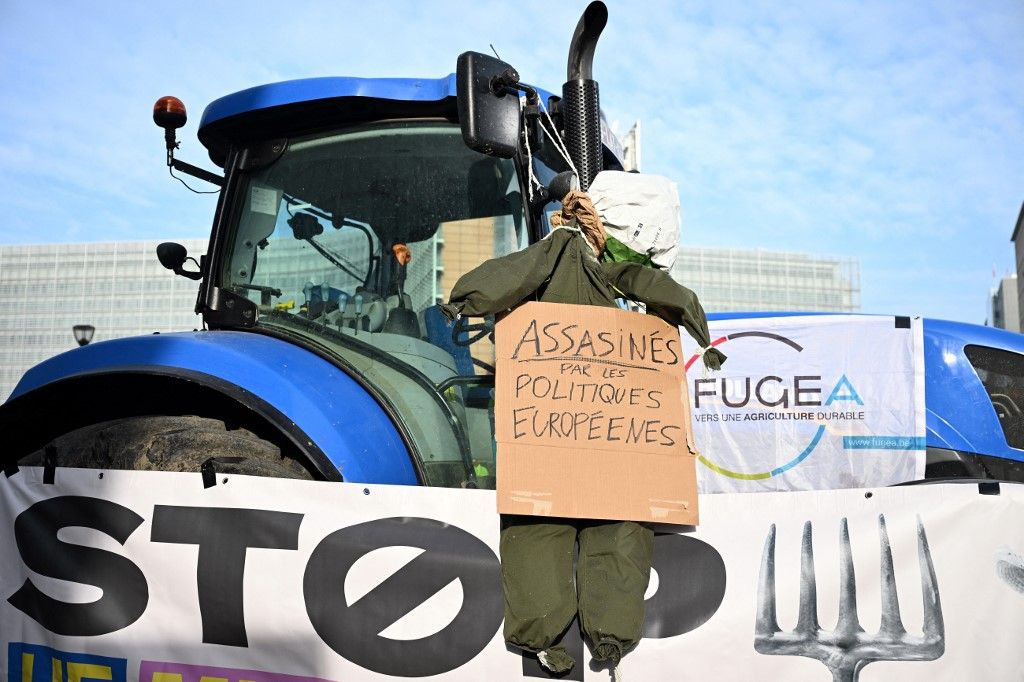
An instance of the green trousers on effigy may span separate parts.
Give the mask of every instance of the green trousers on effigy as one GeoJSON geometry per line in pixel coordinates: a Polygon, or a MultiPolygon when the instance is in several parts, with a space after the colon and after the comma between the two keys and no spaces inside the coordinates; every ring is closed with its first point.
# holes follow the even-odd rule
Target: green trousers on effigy
{"type": "Polygon", "coordinates": [[[564,649],[555,645],[578,613],[581,627],[596,660],[616,663],[642,636],[645,594],[649,580],[654,534],[650,528],[632,521],[618,522],[515,516],[502,516],[500,548],[505,610],[504,637],[508,643],[531,652],[545,653],[556,669],[568,670],[574,663],[564,649]],[[578,540],[579,548],[575,579],[573,572],[573,549],[578,540]]]}

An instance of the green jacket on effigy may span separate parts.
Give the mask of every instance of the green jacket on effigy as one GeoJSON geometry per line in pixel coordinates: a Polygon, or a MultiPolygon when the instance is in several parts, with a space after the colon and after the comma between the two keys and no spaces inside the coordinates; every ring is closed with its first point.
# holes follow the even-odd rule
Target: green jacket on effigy
{"type": "Polygon", "coordinates": [[[695,293],[675,282],[666,272],[634,262],[599,262],[580,230],[561,227],[544,239],[518,252],[487,261],[461,277],[454,286],[449,302],[441,308],[450,321],[459,315],[480,316],[505,312],[528,300],[548,302],[616,307],[615,299],[621,297],[646,304],[648,312],[657,315],[673,326],[683,326],[705,351],[703,360],[709,369],[719,369],[726,355],[711,347],[706,315],[695,293]]]}

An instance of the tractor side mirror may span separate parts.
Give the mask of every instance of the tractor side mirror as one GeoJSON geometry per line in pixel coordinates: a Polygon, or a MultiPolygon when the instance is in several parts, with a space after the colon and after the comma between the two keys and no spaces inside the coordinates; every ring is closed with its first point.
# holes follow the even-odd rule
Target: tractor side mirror
{"type": "Polygon", "coordinates": [[[466,52],[458,56],[456,78],[458,101],[458,110],[463,138],[468,147],[481,153],[502,158],[512,158],[518,149],[521,124],[519,93],[517,89],[509,86],[518,83],[519,75],[508,63],[478,52],[466,52]]]}
{"type": "Polygon", "coordinates": [[[182,267],[187,257],[187,249],[181,244],[170,242],[166,242],[158,245],[156,250],[158,259],[164,268],[174,271],[182,267]]]}
{"type": "Polygon", "coordinates": [[[185,262],[189,258],[187,254],[187,249],[181,244],[170,242],[165,242],[158,245],[156,250],[158,259],[162,266],[172,271],[176,274],[190,279],[197,280],[202,279],[202,272],[185,271],[183,267],[185,262]]]}

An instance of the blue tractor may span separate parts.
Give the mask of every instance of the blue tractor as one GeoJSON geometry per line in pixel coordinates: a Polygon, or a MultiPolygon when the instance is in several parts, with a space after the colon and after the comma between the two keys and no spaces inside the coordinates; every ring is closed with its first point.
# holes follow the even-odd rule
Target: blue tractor
{"type": "MultiPolygon", "coordinates": [[[[167,164],[221,187],[207,253],[191,260],[181,245],[162,244],[157,255],[169,270],[200,281],[196,310],[203,318],[205,330],[120,339],[90,345],[50,359],[28,371],[0,412],[9,460],[67,466],[237,473],[357,482],[464,487],[494,487],[492,320],[448,324],[438,310],[456,278],[481,262],[522,248],[546,235],[552,204],[547,186],[573,162],[584,190],[600,169],[622,169],[612,140],[604,129],[591,68],[595,45],[608,16],[604,5],[596,1],[584,12],[573,38],[561,97],[525,85],[510,65],[478,52],[461,55],[456,74],[438,79],[317,78],[260,86],[225,96],[206,107],[197,134],[222,174],[210,173],[174,158],[176,130],[185,123],[185,109],[174,97],[158,100],[153,118],[166,132],[167,164]]],[[[966,474],[999,478],[1021,478],[1024,345],[1018,335],[989,333],[968,325],[927,322],[928,440],[936,475],[966,474]]]]}
{"type": "Polygon", "coordinates": [[[608,15],[599,1],[588,8],[574,36],[563,98],[521,84],[515,69],[493,57],[471,52],[460,56],[456,74],[437,79],[316,78],[255,87],[212,102],[203,113],[197,134],[222,174],[211,173],[174,158],[176,130],[186,122],[185,109],[175,97],[158,100],[153,118],[165,131],[168,166],[221,186],[207,253],[192,264],[181,245],[161,244],[157,256],[174,273],[201,281],[195,310],[204,318],[204,331],[126,338],[90,345],[44,362],[28,372],[0,411],[8,452],[28,463],[49,459],[62,466],[228,472],[362,482],[478,487],[493,486],[493,348],[487,338],[492,322],[449,326],[437,307],[459,275],[483,261],[524,247],[546,234],[547,182],[569,166],[552,141],[562,133],[577,166],[589,181],[602,167],[621,167],[603,143],[596,82],[590,77],[594,47],[608,15]]]}

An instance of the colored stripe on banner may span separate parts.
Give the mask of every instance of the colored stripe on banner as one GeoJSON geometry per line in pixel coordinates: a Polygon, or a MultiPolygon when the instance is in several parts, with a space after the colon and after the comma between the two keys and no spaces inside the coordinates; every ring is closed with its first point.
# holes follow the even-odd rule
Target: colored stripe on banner
{"type": "Polygon", "coordinates": [[[331,682],[320,678],[285,674],[246,669],[240,669],[168,662],[157,662],[143,660],[140,665],[139,682],[310,682],[331,682]]]}
{"type": "Polygon", "coordinates": [[[814,451],[826,430],[824,425],[820,425],[811,441],[800,454],[785,464],[766,472],[749,473],[737,472],[718,465],[708,459],[703,455],[697,456],[700,462],[715,472],[731,478],[742,480],[764,480],[782,474],[796,466],[805,459],[814,451]]]}
{"type": "Polygon", "coordinates": [[[903,436],[843,436],[843,449],[870,449],[893,450],[926,450],[926,441],[925,437],[903,436]]]}
{"type": "Polygon", "coordinates": [[[7,681],[12,682],[73,682],[94,681],[127,682],[127,659],[73,652],[67,652],[40,645],[11,641],[8,645],[8,660],[7,681]]]}

